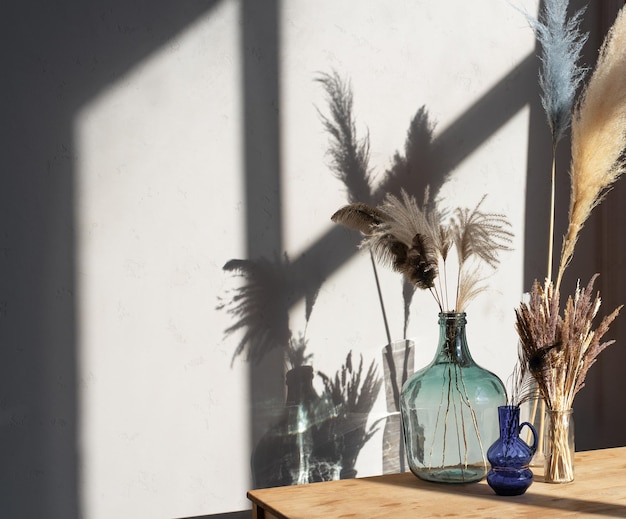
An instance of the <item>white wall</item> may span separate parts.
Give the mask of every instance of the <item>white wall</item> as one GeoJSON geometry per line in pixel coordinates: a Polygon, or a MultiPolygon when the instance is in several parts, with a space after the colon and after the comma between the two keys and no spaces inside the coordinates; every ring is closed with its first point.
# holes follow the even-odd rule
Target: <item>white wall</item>
{"type": "MultiPolygon", "coordinates": [[[[225,0],[83,106],[75,121],[77,164],[78,271],[80,488],[85,518],[172,518],[248,509],[245,493],[250,485],[246,362],[241,358],[230,364],[237,337],[223,338],[231,319],[215,307],[234,282],[221,269],[228,259],[244,258],[240,17],[238,1],[225,0]]],[[[435,139],[535,49],[533,36],[522,16],[503,0],[406,1],[284,1],[280,14],[281,166],[283,177],[284,248],[292,258],[300,255],[332,225],[328,217],[346,201],[343,189],[327,168],[326,139],[315,107],[325,109],[322,88],[312,80],[318,72],[336,71],[352,82],[360,131],[370,130],[374,171],[382,175],[396,149],[401,151],[411,115],[424,104],[437,124],[435,139]]],[[[476,361],[507,379],[515,353],[513,310],[522,291],[523,232],[528,112],[523,107],[456,167],[440,194],[451,205],[473,206],[487,192],[486,209],[507,214],[515,231],[514,252],[504,255],[501,270],[491,278],[492,289],[469,306],[468,340],[476,361]]],[[[340,366],[349,350],[377,360],[386,341],[368,257],[361,252],[324,282],[307,331],[316,369],[332,374],[340,366]]],[[[410,334],[417,342],[416,367],[424,366],[433,354],[437,334],[436,305],[427,293],[419,293],[414,302],[410,334]]],[[[395,272],[380,271],[394,336],[402,333],[400,282],[395,272]]],[[[374,437],[362,452],[357,467],[360,476],[381,473],[380,436],[374,437]]],[[[303,308],[297,304],[292,313],[293,331],[303,331],[303,308]]],[[[385,413],[382,401],[377,403],[372,420],[385,413]]],[[[523,3],[533,13],[538,2],[523,3]]]]}

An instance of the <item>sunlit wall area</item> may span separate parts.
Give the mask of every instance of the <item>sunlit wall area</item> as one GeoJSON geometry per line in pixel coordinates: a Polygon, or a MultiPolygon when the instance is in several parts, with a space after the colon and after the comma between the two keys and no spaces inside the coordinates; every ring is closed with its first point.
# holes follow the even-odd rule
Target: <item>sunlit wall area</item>
{"type": "Polygon", "coordinates": [[[225,1],[142,62],[88,103],[76,117],[75,134],[79,145],[77,178],[79,325],[81,489],[86,517],[179,517],[246,508],[244,488],[248,485],[247,381],[245,364],[231,366],[232,348],[222,340],[226,317],[215,312],[225,283],[221,267],[231,257],[242,256],[242,220],[238,24],[238,2],[225,1]]]}
{"type": "MultiPolygon", "coordinates": [[[[423,106],[434,127],[432,146],[424,152],[423,183],[431,183],[432,192],[446,207],[474,207],[486,193],[484,209],[508,215],[513,227],[512,252],[503,254],[501,269],[489,279],[491,289],[471,304],[468,317],[468,339],[476,360],[506,380],[510,373],[516,345],[513,310],[522,292],[522,270],[529,103],[536,100],[534,38],[522,15],[505,2],[442,3],[430,2],[399,2],[391,6],[382,2],[326,2],[289,2],[284,5],[281,19],[282,113],[285,226],[286,249],[296,258],[320,243],[333,224],[329,217],[348,201],[345,186],[332,175],[328,153],[330,138],[320,119],[331,114],[319,75],[336,73],[351,87],[358,137],[370,136],[373,188],[380,186],[396,152],[403,153],[410,120],[423,106]]],[[[376,361],[382,371],[382,347],[388,343],[368,253],[360,250],[324,281],[307,327],[303,303],[292,311],[293,331],[306,331],[315,369],[333,375],[350,352],[362,354],[365,362],[376,361]]],[[[416,293],[407,335],[417,343],[415,367],[424,367],[431,360],[437,342],[437,304],[428,292],[416,293]]],[[[378,269],[392,340],[402,339],[403,315],[400,276],[383,267],[378,269]]],[[[366,444],[359,459],[358,475],[381,473],[381,432],[366,444]]],[[[386,414],[384,399],[379,398],[371,414],[372,421],[386,414]]],[[[529,2],[527,9],[535,11],[538,4],[529,2]]],[[[414,193],[420,202],[424,193],[414,193]]]]}
{"type": "MultiPolygon", "coordinates": [[[[243,88],[242,66],[240,1],[224,0],[84,105],[74,120],[77,149],[76,179],[78,323],[80,489],[85,518],[174,518],[247,509],[246,490],[251,487],[248,367],[244,354],[232,359],[241,334],[224,335],[234,318],[218,306],[232,296],[237,280],[223,270],[224,263],[246,255],[243,88]]],[[[502,255],[502,268],[489,279],[491,288],[472,303],[468,311],[468,338],[474,359],[506,380],[512,368],[516,344],[512,313],[522,291],[524,213],[528,139],[528,106],[536,92],[534,37],[522,15],[506,2],[320,1],[289,0],[279,4],[279,143],[282,215],[276,215],[285,251],[293,260],[304,256],[334,228],[329,216],[347,201],[344,188],[328,168],[328,137],[319,118],[328,108],[318,74],[335,72],[351,84],[358,132],[370,135],[373,184],[378,187],[396,152],[402,152],[409,124],[419,107],[425,108],[434,127],[431,152],[437,161],[425,160],[424,174],[434,182],[433,194],[448,207],[474,207],[486,193],[484,209],[506,215],[513,225],[512,251],[502,255]]],[[[379,363],[386,338],[368,256],[355,248],[349,258],[325,277],[308,324],[304,323],[304,303],[298,300],[289,313],[292,333],[305,332],[314,369],[333,375],[350,352],[379,363]]],[[[427,292],[415,296],[408,335],[417,342],[416,369],[425,365],[433,355],[437,337],[437,306],[427,292]]],[[[402,305],[399,275],[380,267],[381,284],[394,338],[402,336],[402,305]]],[[[366,444],[356,464],[359,476],[382,472],[381,437],[378,433],[366,444]]],[[[375,405],[369,421],[386,416],[382,395],[375,405]]],[[[524,3],[529,12],[536,12],[537,1],[524,3]]]]}

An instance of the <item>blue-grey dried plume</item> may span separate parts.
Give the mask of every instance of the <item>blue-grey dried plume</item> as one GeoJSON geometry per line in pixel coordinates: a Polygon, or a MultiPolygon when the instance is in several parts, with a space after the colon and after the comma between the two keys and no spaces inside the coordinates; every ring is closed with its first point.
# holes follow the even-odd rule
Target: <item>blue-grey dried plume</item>
{"type": "Polygon", "coordinates": [[[586,8],[582,8],[568,19],[567,14],[569,0],[545,0],[543,9],[538,20],[525,13],[542,47],[541,59],[542,63],[539,80],[542,91],[542,103],[552,132],[553,144],[557,143],[570,125],[576,92],[588,69],[578,65],[582,49],[588,37],[588,33],[581,33],[580,24],[586,8]]]}

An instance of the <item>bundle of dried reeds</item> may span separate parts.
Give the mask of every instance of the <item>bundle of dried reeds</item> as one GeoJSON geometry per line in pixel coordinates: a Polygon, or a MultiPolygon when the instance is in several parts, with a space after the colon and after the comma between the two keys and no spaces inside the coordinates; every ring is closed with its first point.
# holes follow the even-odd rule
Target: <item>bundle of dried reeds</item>
{"type": "Polygon", "coordinates": [[[561,252],[556,285],[548,275],[543,285],[536,281],[533,285],[528,303],[522,303],[516,311],[516,326],[521,341],[522,361],[535,380],[551,413],[555,413],[550,430],[550,438],[553,444],[546,458],[546,480],[560,482],[573,480],[573,453],[566,414],[571,411],[575,395],[584,385],[586,375],[600,353],[614,341],[600,342],[623,306],[603,318],[597,327],[593,327],[601,302],[599,294],[593,295],[593,287],[597,273],[584,288],[577,286],[573,296],[568,297],[562,316],[560,306],[560,290],[564,272],[571,261],[580,231],[593,209],[602,202],[607,191],[625,170],[624,152],[626,148],[626,29],[626,11],[623,7],[605,39],[594,71],[575,108],[571,123],[572,131],[571,192],[568,225],[561,252]]]}
{"type": "Polygon", "coordinates": [[[495,269],[499,263],[499,252],[509,249],[508,245],[512,239],[509,220],[503,215],[481,211],[485,196],[473,209],[456,208],[450,219],[446,218],[446,212],[439,210],[430,201],[427,189],[421,208],[415,199],[403,190],[400,198],[388,193],[383,203],[375,207],[362,203],[354,203],[341,208],[332,216],[332,220],[364,234],[365,238],[360,246],[369,248],[379,260],[402,274],[417,288],[429,290],[435,299],[441,312],[464,312],[469,302],[486,288],[480,273],[480,268],[486,265],[495,269]],[[450,302],[448,283],[448,263],[452,249],[456,252],[457,263],[456,282],[453,288],[454,298],[450,302]]]}

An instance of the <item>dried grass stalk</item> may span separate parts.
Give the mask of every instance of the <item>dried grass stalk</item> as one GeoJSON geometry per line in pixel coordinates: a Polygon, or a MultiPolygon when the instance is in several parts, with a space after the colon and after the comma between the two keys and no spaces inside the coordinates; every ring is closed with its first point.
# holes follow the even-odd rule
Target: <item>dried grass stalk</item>
{"type": "Polygon", "coordinates": [[[575,395],[582,389],[588,370],[595,362],[599,354],[615,341],[600,342],[619,313],[622,305],[603,318],[595,330],[591,329],[601,304],[599,294],[593,295],[593,285],[598,275],[594,275],[585,288],[577,287],[574,296],[568,298],[562,318],[559,312],[559,293],[553,287],[552,283],[547,281],[544,287],[535,282],[531,291],[529,304],[522,303],[516,311],[516,325],[524,356],[529,370],[537,382],[550,410],[555,411],[567,411],[572,408],[575,395]]]}
{"type": "Polygon", "coordinates": [[[565,483],[573,481],[574,477],[574,435],[572,419],[573,410],[565,411],[547,411],[547,428],[548,434],[547,443],[548,447],[545,453],[545,464],[544,477],[546,482],[553,483],[565,483]]]}
{"type": "Polygon", "coordinates": [[[621,306],[603,318],[595,330],[591,329],[601,304],[599,294],[593,295],[593,285],[597,276],[595,274],[584,289],[577,287],[574,297],[568,298],[562,318],[559,309],[559,293],[548,280],[542,288],[536,281],[533,286],[529,304],[522,304],[516,312],[517,320],[516,326],[521,342],[523,363],[535,379],[548,408],[550,419],[547,428],[549,434],[545,454],[545,477],[547,482],[563,483],[574,480],[574,451],[573,432],[570,428],[570,417],[575,396],[584,386],[586,375],[600,353],[615,341],[600,342],[621,309],[621,306]]]}
{"type": "Polygon", "coordinates": [[[597,274],[593,276],[585,288],[577,287],[573,297],[569,297],[561,317],[559,302],[563,273],[571,261],[580,231],[595,207],[601,203],[608,190],[626,169],[624,154],[626,145],[626,8],[622,8],[602,46],[596,67],[575,109],[571,124],[572,132],[571,192],[568,227],[562,246],[557,278],[554,286],[550,274],[542,287],[536,280],[532,288],[528,305],[523,302],[516,311],[516,327],[520,338],[524,361],[537,383],[552,418],[545,461],[545,481],[564,482],[573,480],[573,439],[568,420],[575,396],[584,386],[586,375],[600,353],[614,341],[600,342],[610,325],[620,312],[622,305],[603,318],[594,331],[593,325],[601,304],[599,294],[593,295],[593,287],[597,274]]]}

